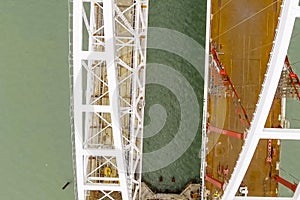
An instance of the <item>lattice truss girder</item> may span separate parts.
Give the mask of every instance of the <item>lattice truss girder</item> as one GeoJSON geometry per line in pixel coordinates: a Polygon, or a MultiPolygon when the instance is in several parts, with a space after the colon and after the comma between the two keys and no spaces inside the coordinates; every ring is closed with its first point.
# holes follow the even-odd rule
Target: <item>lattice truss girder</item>
{"type": "Polygon", "coordinates": [[[74,84],[74,113],[76,156],[76,171],[78,199],[136,199],[141,185],[141,173],[142,145],[144,110],[146,48],[148,5],[148,0],[134,0],[82,0],[73,2],[73,30],[74,84]]]}

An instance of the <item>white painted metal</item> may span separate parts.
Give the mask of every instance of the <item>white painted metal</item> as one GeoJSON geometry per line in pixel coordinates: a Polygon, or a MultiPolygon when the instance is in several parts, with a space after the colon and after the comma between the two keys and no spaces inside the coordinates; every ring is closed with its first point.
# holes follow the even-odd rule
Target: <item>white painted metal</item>
{"type": "Polygon", "coordinates": [[[271,138],[274,139],[291,140],[300,140],[300,129],[288,129],[264,128],[262,132],[261,134],[260,132],[260,139],[267,139],[271,138]]]}
{"type": "Polygon", "coordinates": [[[293,196],[294,200],[299,200],[300,198],[300,185],[299,183],[294,194],[294,198],[293,196]]]}
{"type": "MultiPolygon", "coordinates": [[[[111,0],[108,1],[103,1],[103,9],[104,27],[105,49],[105,54],[107,58],[105,61],[106,63],[107,77],[109,97],[110,103],[109,101],[110,107],[111,121],[114,144],[115,148],[118,152],[116,156],[118,173],[119,173],[120,183],[122,190],[122,199],[129,200],[128,181],[126,165],[125,156],[123,148],[122,135],[122,131],[120,115],[119,94],[118,77],[116,61],[116,56],[115,35],[116,35],[114,18],[115,16],[114,9],[115,3],[111,0]]],[[[102,190],[101,185],[97,190],[102,190]]]]}
{"type": "Polygon", "coordinates": [[[82,79],[81,72],[82,74],[80,53],[82,48],[82,33],[81,35],[82,29],[82,23],[75,23],[82,20],[82,3],[78,1],[74,1],[73,4],[73,99],[74,103],[73,107],[74,111],[73,110],[74,120],[74,136],[75,144],[76,166],[76,171],[77,189],[78,187],[77,194],[77,199],[81,200],[85,199],[85,194],[84,190],[78,188],[83,188],[84,182],[83,170],[84,172],[83,165],[83,157],[81,153],[83,144],[82,125],[82,113],[80,109],[80,105],[82,105],[82,89],[81,85],[82,79]]]}
{"type": "Polygon", "coordinates": [[[281,99],[281,117],[280,115],[281,121],[280,119],[281,123],[281,127],[285,128],[286,120],[286,95],[284,95],[281,99]]]}
{"type": "MultiPolygon", "coordinates": [[[[298,1],[292,0],[284,0],[282,5],[282,9],[281,14],[279,18],[278,29],[277,27],[274,43],[272,50],[270,54],[270,59],[261,92],[258,102],[248,134],[230,180],[224,192],[222,199],[226,200],[229,199],[233,199],[244,177],[252,158],[260,138],[262,138],[260,134],[264,131],[264,127],[275,93],[280,77],[282,69],[282,65],[287,54],[289,43],[294,25],[296,15],[296,11],[299,10],[298,1]]],[[[276,138],[276,129],[269,129],[265,130],[265,134],[267,134],[267,138],[273,138],[273,134],[276,138]]],[[[277,199],[274,196],[273,199],[277,199]]]]}
{"type": "Polygon", "coordinates": [[[234,197],[234,200],[275,200],[273,199],[280,200],[294,200],[294,198],[286,197],[276,197],[278,198],[274,197],[276,198],[272,197],[234,197]]]}
{"type": "Polygon", "coordinates": [[[205,187],[205,176],[207,163],[206,162],[206,157],[207,153],[206,148],[207,148],[206,144],[207,134],[206,136],[207,126],[208,110],[207,108],[208,104],[208,100],[209,74],[209,64],[210,44],[210,30],[211,12],[211,2],[212,1],[208,0],[207,3],[206,28],[206,39],[205,44],[206,42],[205,50],[205,54],[206,60],[205,58],[204,85],[203,106],[202,128],[202,134],[201,155],[201,166],[200,170],[201,190],[201,199],[204,199],[205,187]]]}
{"type": "Polygon", "coordinates": [[[141,186],[142,146],[144,112],[147,32],[148,8],[148,0],[77,0],[73,5],[73,74],[73,98],[74,132],[76,163],[76,178],[77,192],[76,196],[77,200],[92,199],[121,199],[126,200],[139,198],[139,191],[141,186]]]}

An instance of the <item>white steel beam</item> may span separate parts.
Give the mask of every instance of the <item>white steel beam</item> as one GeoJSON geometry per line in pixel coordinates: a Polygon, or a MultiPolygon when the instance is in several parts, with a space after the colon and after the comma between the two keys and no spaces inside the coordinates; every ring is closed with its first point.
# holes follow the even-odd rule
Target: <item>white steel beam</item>
{"type": "Polygon", "coordinates": [[[100,52],[86,51],[81,51],[79,54],[80,58],[83,60],[99,60],[100,57],[102,60],[106,60],[107,59],[105,54],[104,52],[100,52]]]}
{"type": "Polygon", "coordinates": [[[293,16],[299,18],[300,16],[300,7],[299,6],[295,6],[293,9],[293,10],[291,14],[295,15],[293,16]]]}
{"type": "Polygon", "coordinates": [[[123,188],[121,186],[113,184],[85,184],[83,188],[84,190],[89,191],[118,191],[122,192],[123,190],[123,188]]]}
{"type": "Polygon", "coordinates": [[[235,197],[234,200],[275,200],[273,199],[280,200],[297,200],[292,197],[235,197]]]}
{"type": "Polygon", "coordinates": [[[87,149],[89,150],[84,149],[83,151],[82,149],[82,154],[86,156],[90,155],[95,156],[111,156],[115,157],[122,152],[121,150],[109,149],[87,149]]]}
{"type": "Polygon", "coordinates": [[[201,155],[201,165],[200,172],[201,188],[201,199],[204,199],[205,183],[206,166],[207,166],[206,160],[207,150],[206,151],[207,145],[206,147],[207,139],[207,128],[208,108],[208,97],[209,77],[209,66],[210,46],[210,35],[211,9],[211,1],[207,0],[207,4],[206,25],[206,38],[205,45],[206,43],[205,49],[205,53],[204,84],[203,107],[202,122],[202,134],[201,155]]]}
{"type": "Polygon", "coordinates": [[[270,128],[264,128],[262,133],[260,134],[260,138],[263,139],[270,139],[270,138],[274,139],[291,140],[300,140],[300,129],[288,129],[270,128]]]}
{"type": "Polygon", "coordinates": [[[90,177],[87,179],[92,180],[96,180],[111,181],[119,181],[119,179],[117,178],[113,178],[99,177],[90,177]]]}
{"type": "Polygon", "coordinates": [[[84,182],[84,178],[83,171],[84,173],[83,164],[83,157],[80,150],[82,149],[83,140],[83,136],[82,132],[83,128],[82,123],[82,113],[80,109],[80,105],[82,105],[82,84],[81,86],[82,78],[81,59],[80,53],[82,49],[82,23],[77,23],[82,21],[82,3],[79,1],[74,1],[73,4],[73,89],[74,111],[73,110],[74,118],[74,137],[75,143],[76,165],[76,178],[77,182],[76,182],[78,190],[77,191],[77,196],[78,200],[85,200],[85,193],[83,189],[84,182]]]}
{"type": "Polygon", "coordinates": [[[90,112],[105,113],[109,113],[111,110],[110,106],[106,105],[82,105],[82,110],[85,112],[90,112]]]}
{"type": "Polygon", "coordinates": [[[120,119],[119,102],[119,98],[118,75],[116,69],[117,68],[116,63],[115,34],[116,35],[115,31],[115,27],[114,16],[115,18],[114,7],[115,5],[113,0],[108,0],[103,2],[103,9],[104,27],[105,45],[105,49],[107,72],[108,86],[110,105],[111,113],[112,129],[115,147],[121,150],[116,157],[120,182],[122,189],[122,199],[129,200],[128,182],[126,172],[127,172],[125,164],[125,156],[123,150],[122,136],[121,129],[120,119]]]}
{"type": "Polygon", "coordinates": [[[293,196],[294,200],[299,200],[300,198],[300,183],[298,183],[298,185],[294,194],[294,198],[293,196]]]}
{"type": "Polygon", "coordinates": [[[272,103],[276,90],[279,81],[282,68],[282,63],[284,63],[285,56],[286,56],[295,20],[295,15],[290,13],[293,13],[293,9],[298,7],[298,1],[290,0],[283,1],[281,14],[279,19],[279,23],[276,32],[274,44],[272,50],[270,54],[270,59],[261,92],[258,102],[248,134],[229,182],[223,194],[222,199],[226,200],[230,199],[234,199],[236,193],[245,175],[259,141],[260,137],[261,138],[259,134],[263,132],[264,126],[272,103]]]}

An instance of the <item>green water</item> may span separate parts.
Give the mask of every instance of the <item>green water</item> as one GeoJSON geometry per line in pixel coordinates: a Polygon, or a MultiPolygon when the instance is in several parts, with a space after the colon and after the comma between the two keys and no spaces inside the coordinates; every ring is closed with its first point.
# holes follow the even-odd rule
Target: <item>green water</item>
{"type": "MultiPolygon", "coordinates": [[[[295,141],[289,140],[291,141],[282,141],[281,144],[281,148],[282,146],[280,169],[281,167],[280,176],[293,183],[294,182],[299,183],[300,179],[300,171],[299,173],[300,164],[299,160],[300,156],[300,150],[299,146],[300,142],[299,141],[295,141]]],[[[299,113],[300,102],[295,100],[294,100],[289,99],[287,105],[287,113],[288,111],[287,118],[291,124],[291,128],[300,128],[300,111],[299,113]],[[295,108],[299,108],[296,111],[295,108]]],[[[293,192],[285,187],[281,185],[280,184],[279,191],[280,196],[292,196],[293,192]]]]}
{"type": "Polygon", "coordinates": [[[20,199],[29,200],[70,200],[74,199],[73,184],[63,191],[61,187],[68,181],[73,179],[73,175],[71,159],[71,145],[69,115],[69,81],[67,57],[68,53],[68,33],[67,22],[68,16],[67,1],[55,0],[48,1],[26,0],[12,0],[8,1],[0,0],[0,24],[1,28],[0,35],[0,64],[1,69],[0,78],[0,125],[1,129],[0,140],[1,163],[0,172],[0,193],[1,199],[16,200],[20,199]]]}
{"type": "MultiPolygon", "coordinates": [[[[205,32],[206,1],[196,0],[185,1],[163,0],[150,1],[149,18],[149,27],[159,27],[177,31],[194,40],[199,44],[199,48],[204,47],[205,32]]],[[[200,163],[199,152],[201,145],[201,124],[194,139],[194,140],[182,156],[167,166],[151,172],[143,173],[143,181],[149,184],[154,191],[159,192],[180,192],[188,182],[199,182],[200,174],[200,163]],[[176,182],[172,182],[172,177],[176,178],[176,182]],[[162,175],[163,181],[159,180],[162,175]]],[[[144,138],[144,153],[151,152],[161,148],[167,144],[173,142],[172,139],[176,136],[181,118],[181,110],[180,103],[172,91],[165,87],[155,84],[147,84],[146,91],[145,126],[152,122],[149,116],[149,110],[154,104],[159,104],[166,109],[167,117],[166,122],[160,132],[154,136],[149,138],[144,138]]],[[[169,66],[185,77],[188,82],[197,96],[198,105],[202,109],[203,81],[202,77],[197,70],[204,70],[204,62],[196,63],[195,67],[185,58],[167,51],[159,49],[148,49],[147,60],[148,63],[157,63],[169,66]]],[[[169,151],[156,157],[159,160],[164,160],[173,153],[178,153],[169,151]]],[[[152,46],[152,41],[159,38],[152,39],[151,31],[149,34],[149,46],[152,46]]],[[[184,50],[189,54],[193,54],[192,49],[188,48],[184,50]]],[[[148,65],[147,74],[151,73],[152,67],[148,65]]],[[[171,34],[164,37],[171,39],[175,35],[171,34]]],[[[186,90],[185,86],[180,85],[182,91],[186,90]]],[[[196,122],[191,118],[189,123],[191,124],[196,122]]],[[[200,108],[198,116],[203,114],[200,108]]],[[[187,128],[186,134],[191,134],[187,128]]],[[[172,44],[177,48],[178,43],[172,44]]],[[[204,56],[199,53],[198,57],[204,56]]],[[[184,109],[183,112],[189,112],[184,109]]],[[[147,167],[145,163],[143,168],[147,167]]],[[[179,141],[178,145],[182,145],[179,141]]]]}

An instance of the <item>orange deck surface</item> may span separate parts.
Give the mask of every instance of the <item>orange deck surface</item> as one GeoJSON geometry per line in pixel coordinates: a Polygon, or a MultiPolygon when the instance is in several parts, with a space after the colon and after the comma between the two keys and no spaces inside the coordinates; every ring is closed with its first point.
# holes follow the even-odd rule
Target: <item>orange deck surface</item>
{"type": "MultiPolygon", "coordinates": [[[[269,53],[271,49],[277,24],[277,20],[280,10],[281,1],[267,0],[252,1],[246,0],[212,0],[211,21],[211,41],[218,51],[220,60],[225,68],[235,87],[251,121],[257,101],[269,57],[269,53]]],[[[252,160],[251,164],[242,183],[248,186],[249,196],[277,196],[276,192],[278,184],[271,178],[279,172],[275,169],[277,160],[279,162],[279,147],[276,140],[271,141],[275,153],[271,164],[266,162],[268,140],[261,140],[252,160]]],[[[208,138],[207,173],[223,182],[229,179],[239,155],[243,142],[242,140],[212,132],[208,132],[208,138]],[[226,176],[218,174],[218,168],[228,168],[230,173],[226,176]]],[[[233,98],[220,94],[210,94],[208,109],[209,115],[208,122],[215,127],[238,132],[244,132],[245,128],[249,127],[245,120],[245,125],[242,124],[236,111],[237,106],[233,102],[233,98]]],[[[277,127],[280,123],[277,118],[280,112],[280,100],[275,100],[266,123],[265,127],[277,127]]],[[[212,194],[217,190],[222,193],[218,188],[207,182],[206,187],[212,194]]]]}

